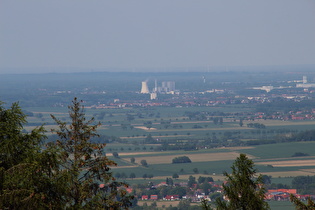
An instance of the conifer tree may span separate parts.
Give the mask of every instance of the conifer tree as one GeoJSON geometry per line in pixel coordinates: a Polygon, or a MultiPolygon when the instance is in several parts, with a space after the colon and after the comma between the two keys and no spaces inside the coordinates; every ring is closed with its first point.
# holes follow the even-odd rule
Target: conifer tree
{"type": "Polygon", "coordinates": [[[61,179],[56,179],[56,173],[58,170],[58,164],[57,157],[54,152],[49,149],[43,147],[43,141],[45,137],[44,133],[45,129],[41,126],[28,133],[23,132],[23,126],[26,122],[26,116],[22,111],[17,103],[13,103],[11,107],[6,109],[0,105],[0,209],[57,209],[63,206],[63,199],[61,195],[62,189],[61,179]]]}
{"type": "Polygon", "coordinates": [[[212,209],[210,202],[209,204],[208,200],[204,199],[201,199],[201,206],[200,204],[201,209],[206,210],[213,210],[213,207],[212,209]]]}
{"type": "Polygon", "coordinates": [[[238,210],[256,210],[269,209],[268,202],[264,201],[265,195],[265,189],[263,186],[262,175],[256,175],[256,169],[254,169],[254,162],[248,158],[245,154],[241,154],[235,161],[232,166],[232,172],[233,173],[229,174],[225,171],[224,174],[227,178],[227,183],[223,185],[223,193],[225,197],[229,201],[225,201],[218,199],[216,200],[217,208],[219,210],[225,210],[229,209],[238,210]]]}
{"type": "Polygon", "coordinates": [[[61,163],[62,170],[61,173],[66,180],[65,185],[65,196],[67,203],[67,207],[70,209],[99,209],[97,208],[113,209],[126,208],[131,205],[130,201],[130,197],[126,195],[126,190],[122,187],[127,187],[127,185],[121,182],[117,182],[110,171],[110,166],[116,166],[116,163],[106,157],[103,150],[106,144],[92,142],[93,137],[99,136],[97,135],[96,130],[100,125],[99,123],[95,123],[93,118],[89,120],[85,119],[84,107],[80,104],[82,103],[75,98],[74,99],[69,107],[69,114],[71,122],[68,126],[66,122],[61,121],[52,115],[59,128],[52,132],[56,132],[59,137],[56,144],[56,148],[60,151],[61,163]]]}
{"type": "Polygon", "coordinates": [[[290,201],[294,203],[296,209],[299,210],[315,210],[315,204],[313,200],[309,197],[308,196],[307,203],[305,203],[300,200],[295,196],[292,194],[290,194],[290,201]]]}

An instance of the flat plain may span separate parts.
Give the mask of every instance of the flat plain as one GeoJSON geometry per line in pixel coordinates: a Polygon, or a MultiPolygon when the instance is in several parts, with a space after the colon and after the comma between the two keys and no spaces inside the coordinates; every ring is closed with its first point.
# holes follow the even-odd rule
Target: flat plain
{"type": "MultiPolygon", "coordinates": [[[[213,112],[217,111],[233,113],[251,109],[247,108],[235,107],[193,107],[189,108],[161,107],[146,109],[141,108],[129,109],[86,109],[86,118],[95,118],[96,122],[100,121],[102,125],[98,129],[99,135],[115,136],[123,140],[119,142],[108,142],[105,151],[109,158],[117,162],[119,166],[112,169],[114,173],[125,173],[128,177],[131,172],[136,174],[136,179],[127,179],[128,182],[140,182],[144,174],[153,174],[151,181],[160,181],[177,173],[179,177],[178,181],[186,181],[188,176],[212,176],[217,180],[223,180],[222,173],[225,171],[229,172],[233,162],[240,153],[245,153],[254,161],[259,173],[270,175],[280,182],[279,177],[284,179],[302,175],[313,175],[315,171],[315,142],[295,142],[246,146],[207,148],[198,148],[194,150],[175,150],[163,151],[158,149],[163,142],[177,142],[186,143],[216,138],[220,139],[231,133],[235,133],[244,142],[257,139],[264,139],[269,140],[278,134],[278,130],[304,130],[314,127],[315,121],[255,120],[254,122],[265,124],[266,129],[262,130],[246,127],[250,121],[244,121],[244,126],[240,126],[237,119],[224,117],[221,125],[213,123],[212,119],[199,120],[189,119],[186,115],[186,111],[205,112],[213,112]],[[172,159],[181,156],[188,156],[193,163],[172,164],[172,159]],[[297,152],[303,152],[309,155],[304,157],[291,157],[297,152]],[[126,118],[128,114],[132,114],[135,118],[129,122],[126,118]],[[111,155],[114,151],[119,153],[119,158],[115,158],[111,155]],[[148,167],[141,166],[141,160],[146,160],[148,167]],[[149,135],[151,139],[150,143],[146,142],[149,135]],[[131,163],[131,158],[135,158],[135,163],[131,163]],[[149,128],[146,122],[151,122],[149,128]],[[136,116],[142,114],[141,118],[136,116]]],[[[48,137],[53,134],[49,131],[56,126],[50,116],[51,114],[64,121],[69,122],[68,111],[66,107],[42,108],[31,108],[27,110],[33,112],[34,116],[28,118],[29,123],[24,129],[28,131],[40,125],[45,125],[48,137]]]]}

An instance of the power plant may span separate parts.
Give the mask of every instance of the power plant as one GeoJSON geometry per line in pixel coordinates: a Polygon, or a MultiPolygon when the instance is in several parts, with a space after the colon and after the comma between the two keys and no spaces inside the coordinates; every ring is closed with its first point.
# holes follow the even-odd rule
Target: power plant
{"type": "Polygon", "coordinates": [[[162,82],[162,86],[160,90],[160,91],[164,92],[168,92],[175,91],[175,82],[173,81],[164,81],[162,82]]]}
{"type": "Polygon", "coordinates": [[[141,89],[140,93],[143,94],[150,94],[151,100],[156,99],[157,99],[157,94],[176,94],[175,86],[175,82],[173,81],[162,81],[161,84],[163,86],[159,87],[159,85],[158,87],[157,80],[155,80],[155,85],[151,92],[148,86],[148,80],[145,81],[142,81],[141,89]]]}
{"type": "Polygon", "coordinates": [[[139,93],[146,94],[150,93],[148,86],[147,81],[143,81],[142,83],[141,92],[139,93]]]}
{"type": "Polygon", "coordinates": [[[313,88],[315,87],[315,83],[309,83],[307,77],[308,76],[303,76],[302,83],[300,83],[296,84],[296,87],[299,88],[313,88]]]}

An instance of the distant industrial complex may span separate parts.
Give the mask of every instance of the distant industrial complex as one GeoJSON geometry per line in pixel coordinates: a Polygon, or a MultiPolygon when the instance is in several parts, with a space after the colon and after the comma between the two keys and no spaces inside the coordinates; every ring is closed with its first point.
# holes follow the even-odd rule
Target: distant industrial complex
{"type": "Polygon", "coordinates": [[[142,81],[141,89],[140,93],[143,94],[150,94],[150,99],[152,100],[157,99],[157,94],[175,94],[179,91],[176,91],[175,86],[175,82],[173,81],[163,81],[161,82],[161,86],[158,86],[157,80],[155,80],[155,85],[152,91],[151,92],[148,86],[148,81],[146,80],[147,81],[142,81]]]}
{"type": "MultiPolygon", "coordinates": [[[[298,88],[305,88],[305,89],[309,88],[313,88],[315,87],[315,83],[308,83],[307,76],[303,76],[302,80],[287,81],[289,82],[287,83],[296,83],[295,87],[298,88]]],[[[263,91],[269,92],[274,89],[281,89],[288,88],[292,88],[295,86],[283,86],[275,87],[270,85],[268,86],[254,87],[251,89],[265,90],[263,91]]]]}

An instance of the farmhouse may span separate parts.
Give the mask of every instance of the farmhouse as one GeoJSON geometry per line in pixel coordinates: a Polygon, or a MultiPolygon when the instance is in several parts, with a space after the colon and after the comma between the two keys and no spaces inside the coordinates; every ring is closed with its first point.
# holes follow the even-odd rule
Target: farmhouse
{"type": "Polygon", "coordinates": [[[289,200],[290,196],[290,194],[297,195],[297,190],[295,189],[277,189],[273,190],[268,190],[268,191],[265,196],[267,200],[279,200],[277,201],[284,200],[289,200]]]}
{"type": "Polygon", "coordinates": [[[179,195],[168,195],[164,197],[163,200],[168,200],[172,201],[175,200],[179,200],[179,198],[180,200],[179,195]]]}
{"type": "Polygon", "coordinates": [[[158,195],[151,195],[150,198],[152,200],[158,200],[158,195]]]}
{"type": "Polygon", "coordinates": [[[141,199],[144,200],[148,200],[149,196],[147,195],[142,195],[141,199]]]}

